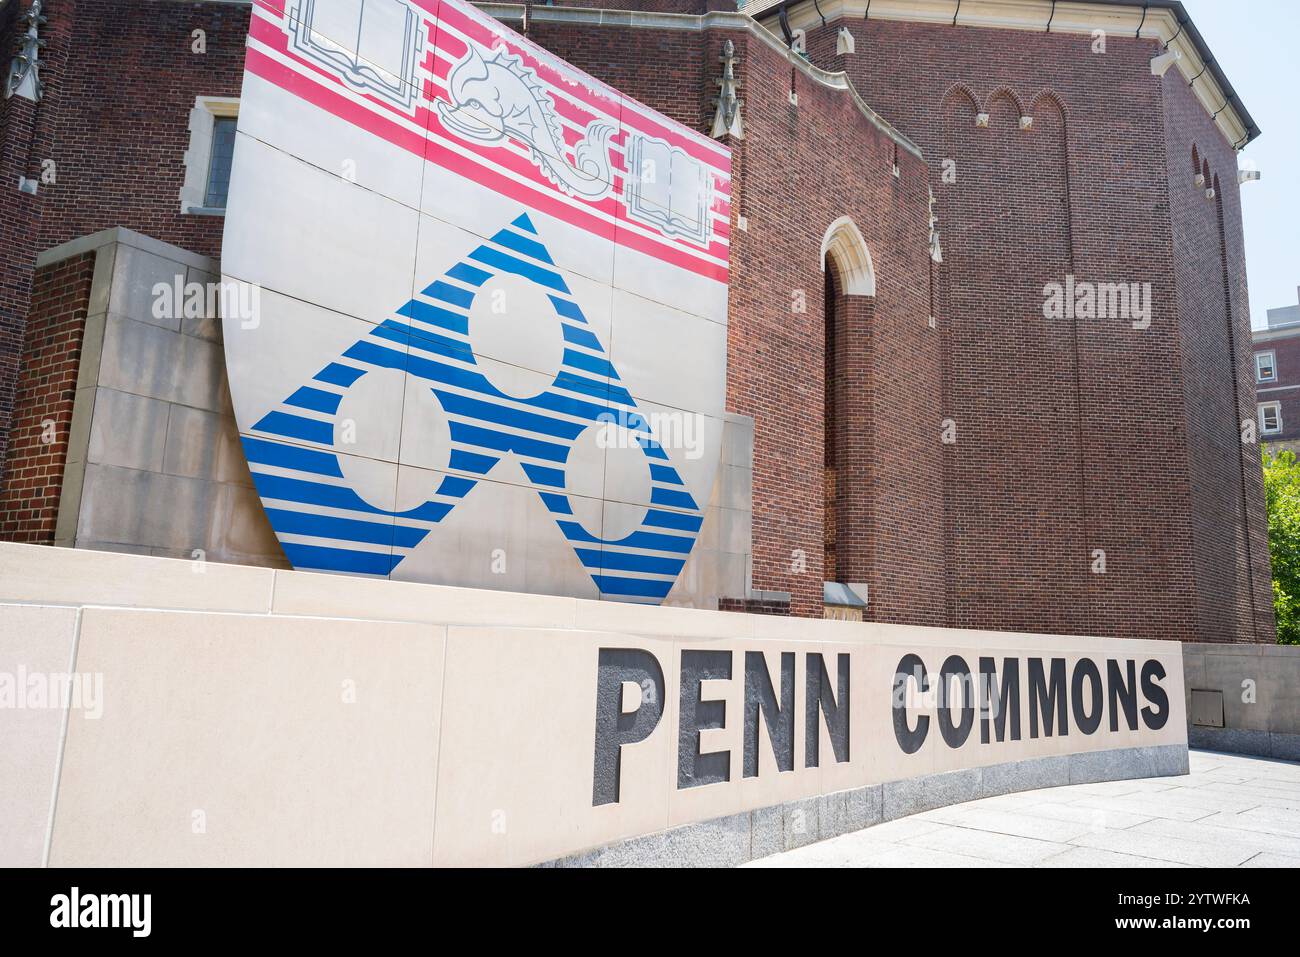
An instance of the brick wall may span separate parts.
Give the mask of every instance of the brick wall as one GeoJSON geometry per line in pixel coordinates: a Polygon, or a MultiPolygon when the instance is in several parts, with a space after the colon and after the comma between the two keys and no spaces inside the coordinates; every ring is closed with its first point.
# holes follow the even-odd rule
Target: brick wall
{"type": "MultiPolygon", "coordinates": [[[[3,467],[15,396],[16,381],[26,319],[30,281],[30,265],[22,261],[30,255],[28,212],[25,208],[32,200],[14,189],[0,190],[0,247],[8,252],[0,258],[0,482],[3,482],[3,467]]],[[[25,174],[25,151],[22,144],[31,118],[27,101],[18,98],[0,99],[0,183],[16,183],[19,176],[25,174]]],[[[7,71],[10,56],[17,50],[14,26],[17,8],[13,3],[0,10],[0,62],[7,71]]]]}
{"type": "Polygon", "coordinates": [[[949,552],[946,620],[950,625],[1193,640],[1271,640],[1271,604],[1262,600],[1267,568],[1257,470],[1243,469],[1235,445],[1235,403],[1245,404],[1250,383],[1233,379],[1227,329],[1246,329],[1240,215],[1231,149],[1173,71],[1163,82],[1148,70],[1158,43],[1111,36],[1104,54],[1092,53],[1090,37],[852,19],[812,31],[808,51],[816,64],[847,71],[867,101],[927,151],[946,259],[938,269],[937,316],[943,344],[943,413],[955,421],[958,442],[944,448],[945,542],[949,552]],[[1073,274],[1081,280],[1151,284],[1152,322],[1145,330],[1117,320],[1045,321],[1043,287],[1073,274]],[[1195,129],[1221,159],[1224,230],[1217,232],[1213,203],[1199,233],[1175,225],[1188,198],[1170,183],[1173,139],[1195,129]],[[834,36],[842,24],[854,32],[856,53],[836,56],[834,36]],[[1233,324],[1225,318],[1225,267],[1233,324]],[[991,114],[987,129],[975,126],[976,112],[991,114]],[[1094,573],[1098,551],[1105,553],[1105,574],[1094,573]],[[1186,307],[1194,285],[1201,311],[1186,307]],[[1216,564],[1236,571],[1214,579],[1216,564]],[[1020,117],[1033,116],[1032,128],[1021,130],[1020,117]]]}
{"type": "MultiPolygon", "coordinates": [[[[20,96],[0,100],[0,295],[0,483],[4,480],[5,464],[15,408],[17,381],[29,307],[34,259],[40,249],[37,232],[45,194],[33,195],[17,190],[20,179],[39,179],[43,160],[50,152],[49,117],[56,115],[61,101],[61,88],[72,37],[71,0],[53,0],[42,9],[48,21],[39,33],[47,45],[41,56],[41,77],[45,85],[45,96],[38,104],[20,96]]],[[[18,52],[27,22],[19,19],[20,4],[11,2],[0,13],[0,68],[7,79],[11,57],[18,52]]],[[[23,3],[20,9],[25,12],[29,4],[23,3]]]]}
{"type": "MultiPolygon", "coordinates": [[[[863,119],[851,97],[793,72],[781,53],[741,32],[637,29],[612,25],[562,25],[533,20],[529,36],[586,71],[696,129],[710,128],[723,40],[734,39],[747,137],[734,143],[734,213],[747,217],[747,231],[733,227],[727,407],[755,419],[753,586],[767,593],[790,593],[793,613],[820,616],[828,539],[835,545],[835,579],[868,582],[874,619],[959,626],[1210,640],[1270,640],[1272,623],[1257,474],[1233,439],[1242,408],[1253,410],[1239,205],[1231,150],[1173,72],[1162,83],[1147,68],[1156,43],[1112,37],[1105,55],[1092,54],[1087,37],[854,20],[855,55],[835,55],[836,21],[810,35],[809,56],[824,68],[847,71],[867,102],[925,149],[929,167],[863,119]],[[1043,286],[1067,277],[1152,284],[1153,316],[1148,330],[1120,321],[1045,321],[1043,286]],[[872,253],[878,288],[874,299],[840,296],[833,262],[829,289],[818,251],[829,224],[851,215],[872,253]],[[1186,193],[1192,140],[1223,179],[1216,202],[1186,193]],[[929,189],[936,194],[946,262],[935,267],[927,254],[929,189]],[[829,499],[824,446],[832,442],[835,495],[829,499]],[[828,342],[824,321],[829,297],[837,327],[828,342]],[[835,407],[825,432],[828,367],[835,407]],[[943,181],[944,160],[955,161],[956,182],[943,181]],[[979,110],[991,114],[987,130],[974,126],[979,110]]],[[[19,166],[46,155],[58,162],[59,182],[43,189],[36,249],[121,224],[198,252],[219,255],[221,221],[179,213],[188,116],[196,95],[237,96],[247,9],[217,4],[150,4],[128,16],[111,0],[75,0],[77,31],[95,42],[57,44],[73,58],[19,166]],[[192,30],[206,30],[206,54],[191,52],[192,30]]],[[[19,343],[26,291],[20,271],[0,274],[0,335],[19,343]]],[[[694,13],[704,2],[588,3],[694,13]]],[[[0,108],[0,124],[22,118],[19,104],[0,108]]],[[[74,0],[54,0],[65,25],[74,0]]],[[[18,162],[8,136],[1,164],[18,162]]],[[[0,418],[5,412],[4,369],[0,364],[0,418]]]]}
{"type": "MultiPolygon", "coordinates": [[[[833,461],[836,485],[836,580],[869,584],[869,618],[887,621],[933,621],[943,608],[944,593],[936,381],[939,368],[939,340],[928,324],[928,182],[925,165],[864,119],[847,92],[828,89],[800,74],[793,79],[798,106],[790,104],[791,71],[781,55],[749,39],[738,45],[747,137],[736,146],[739,165],[738,211],[749,219],[747,232],[733,232],[734,271],[730,295],[728,392],[733,409],[756,419],[754,587],[790,592],[795,613],[822,615],[825,489],[824,468],[827,285],[819,250],[829,227],[843,216],[851,217],[872,255],[876,285],[875,297],[836,295],[830,364],[834,371],[833,461]],[[799,293],[807,304],[802,313],[794,305],[799,293]]],[[[839,273],[831,260],[832,291],[839,273]]]]}
{"type": "Polygon", "coordinates": [[[1257,403],[1279,402],[1282,419],[1282,430],[1280,434],[1261,436],[1261,440],[1271,444],[1287,443],[1289,447],[1300,439],[1300,330],[1271,339],[1261,339],[1253,344],[1253,353],[1272,352],[1275,358],[1276,381],[1255,384],[1257,403]]]}
{"type": "Polygon", "coordinates": [[[17,387],[16,413],[10,436],[8,469],[4,486],[0,491],[0,540],[53,544],[68,445],[83,337],[96,256],[92,251],[36,270],[32,290],[32,301],[17,387]]]}
{"type": "Polygon", "coordinates": [[[1258,443],[1242,441],[1242,423],[1255,417],[1256,398],[1236,156],[1174,70],[1163,81],[1169,190],[1182,357],[1185,420],[1188,443],[1199,636],[1214,641],[1276,640],[1258,443]]]}
{"type": "MultiPolygon", "coordinates": [[[[596,9],[623,10],[676,14],[687,14],[698,15],[710,10],[736,10],[736,3],[732,0],[565,0],[565,2],[553,4],[559,6],[596,9]]],[[[530,2],[530,6],[541,7],[547,4],[530,2]]]]}
{"type": "Polygon", "coordinates": [[[197,96],[239,97],[250,10],[246,7],[207,3],[123,3],[119,0],[74,0],[78,35],[94,40],[76,43],[70,54],[70,66],[62,82],[62,98],[76,108],[58,110],[51,123],[48,156],[57,162],[58,183],[45,189],[38,248],[42,250],[106,228],[124,226],[204,255],[218,256],[224,219],[181,213],[179,194],[185,178],[184,155],[189,143],[189,116],[197,96]],[[204,30],[205,53],[193,52],[193,30],[204,30]]]}
{"type": "Polygon", "coordinates": [[[799,106],[790,105],[791,69],[781,54],[741,32],[720,30],[701,32],[562,25],[533,20],[530,38],[605,82],[698,130],[711,128],[723,43],[732,38],[747,136],[733,142],[733,214],[746,216],[748,229],[732,228],[728,358],[728,409],[755,418],[753,587],[758,590],[790,593],[793,614],[822,616],[826,504],[824,465],[825,280],[819,251],[828,226],[845,214],[852,217],[871,250],[878,280],[875,299],[845,299],[838,359],[851,365],[839,378],[842,409],[838,417],[841,482],[839,541],[846,557],[836,580],[867,582],[871,589],[870,617],[892,621],[933,621],[945,607],[937,390],[916,382],[939,377],[939,336],[929,328],[928,185],[924,163],[905,151],[898,155],[901,177],[894,178],[895,143],[863,118],[847,91],[829,89],[800,74],[794,82],[799,106]]]}
{"type": "Polygon", "coordinates": [[[771,599],[756,599],[722,598],[719,602],[719,610],[741,613],[786,616],[792,614],[789,601],[771,599]]]}
{"type": "MultiPolygon", "coordinates": [[[[118,0],[46,0],[42,70],[46,93],[39,105],[18,97],[0,101],[0,208],[0,344],[0,483],[4,473],[32,283],[35,254],[69,240],[114,226],[126,226],[203,254],[218,255],[223,220],[180,214],[179,192],[184,179],[183,157],[189,141],[188,116],[197,95],[239,96],[249,9],[225,4],[123,3],[118,0]],[[37,179],[46,168],[54,174],[34,198],[12,188],[21,176],[37,179]],[[192,53],[192,30],[205,30],[206,53],[192,53]]],[[[17,41],[11,22],[26,0],[0,11],[0,60],[6,68],[17,41]]]]}

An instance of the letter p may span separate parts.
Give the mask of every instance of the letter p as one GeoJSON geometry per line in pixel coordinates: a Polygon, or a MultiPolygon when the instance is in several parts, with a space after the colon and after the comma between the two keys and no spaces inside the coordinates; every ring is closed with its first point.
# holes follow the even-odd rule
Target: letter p
{"type": "Polygon", "coordinates": [[[654,655],[641,649],[600,648],[598,662],[593,789],[593,806],[619,802],[622,747],[642,741],[652,733],[662,717],[665,698],[662,666],[654,655]],[[625,688],[630,682],[641,689],[640,701],[633,711],[625,711],[625,688]]]}

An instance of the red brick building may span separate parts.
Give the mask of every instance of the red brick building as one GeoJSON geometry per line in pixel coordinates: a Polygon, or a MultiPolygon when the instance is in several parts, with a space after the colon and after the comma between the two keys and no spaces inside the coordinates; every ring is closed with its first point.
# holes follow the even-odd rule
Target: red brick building
{"type": "Polygon", "coordinates": [[[1268,310],[1268,327],[1253,333],[1254,372],[1257,394],[1257,426],[1260,439],[1270,446],[1295,451],[1300,450],[1300,304],[1268,310]]]}
{"type": "MultiPolygon", "coordinates": [[[[728,411],[753,418],[752,588],[728,605],[820,616],[826,581],[856,585],[873,620],[945,626],[1208,641],[1274,641],[1270,575],[1257,448],[1240,440],[1256,405],[1235,152],[1259,132],[1179,2],[1021,3],[1012,15],[980,0],[828,0],[749,5],[743,13],[722,0],[593,1],[561,6],[486,4],[485,9],[591,75],[732,147],[734,181],[728,357],[728,411]],[[729,43],[741,125],[716,125],[726,63],[729,43]]],[[[54,543],[73,419],[95,263],[87,252],[50,261],[48,251],[119,226],[212,260],[221,256],[219,212],[178,200],[191,188],[200,97],[219,118],[239,95],[248,3],[153,0],[46,0],[40,98],[0,100],[0,236],[9,252],[0,263],[0,538],[54,543]]],[[[11,0],[0,9],[0,49],[20,49],[30,0],[11,0]]]]}

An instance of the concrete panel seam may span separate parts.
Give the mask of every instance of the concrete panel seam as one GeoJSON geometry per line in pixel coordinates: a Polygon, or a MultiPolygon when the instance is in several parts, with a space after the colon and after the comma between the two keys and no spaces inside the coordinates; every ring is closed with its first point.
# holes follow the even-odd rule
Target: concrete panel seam
{"type": "MultiPolygon", "coordinates": [[[[59,741],[53,777],[45,837],[42,852],[41,867],[46,869],[49,865],[56,816],[58,795],[62,772],[64,756],[69,727],[72,702],[70,695],[62,710],[59,741]]],[[[78,607],[75,615],[73,640],[69,663],[69,675],[75,675],[80,643],[83,608],[78,607]]]]}
{"type": "Polygon", "coordinates": [[[437,829],[436,825],[438,804],[438,783],[441,779],[441,763],[443,751],[442,738],[445,725],[446,689],[448,672],[447,661],[449,653],[450,628],[445,625],[432,625],[435,635],[441,627],[443,639],[443,650],[441,670],[441,682],[438,690],[437,707],[438,732],[434,762],[434,780],[432,833],[429,863],[432,867],[437,851],[437,829]]]}

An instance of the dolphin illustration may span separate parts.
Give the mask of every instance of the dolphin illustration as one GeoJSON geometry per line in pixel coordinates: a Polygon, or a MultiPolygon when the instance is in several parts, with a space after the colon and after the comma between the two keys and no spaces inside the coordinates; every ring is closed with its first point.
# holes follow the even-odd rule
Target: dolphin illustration
{"type": "Polygon", "coordinates": [[[531,160],[557,185],[568,193],[589,199],[600,199],[612,192],[612,167],[609,157],[609,144],[616,131],[615,124],[595,119],[588,125],[584,139],[574,146],[574,163],[567,162],[562,125],[551,98],[533,70],[524,66],[521,58],[499,50],[491,59],[485,59],[471,42],[466,55],[448,74],[447,97],[436,102],[436,108],[444,128],[461,138],[493,146],[502,145],[508,137],[530,146],[531,160]]]}

